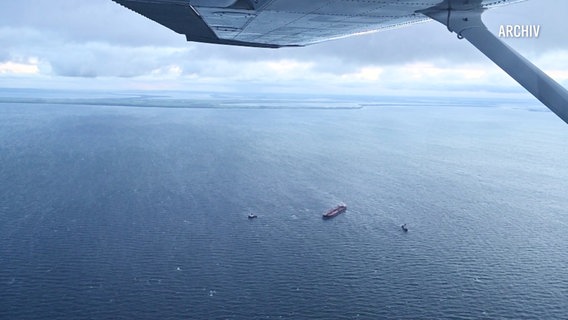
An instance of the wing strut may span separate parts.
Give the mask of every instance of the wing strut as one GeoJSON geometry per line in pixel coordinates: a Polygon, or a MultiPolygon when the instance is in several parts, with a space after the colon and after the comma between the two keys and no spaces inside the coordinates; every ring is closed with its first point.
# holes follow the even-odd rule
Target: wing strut
{"type": "Polygon", "coordinates": [[[448,8],[433,8],[423,11],[422,13],[435,20],[447,26],[450,32],[455,32],[460,39],[465,38],[478,49],[507,73],[565,122],[568,123],[568,91],[533,64],[495,36],[487,29],[481,19],[483,9],[468,8],[458,9],[452,9],[450,5],[448,8]]]}

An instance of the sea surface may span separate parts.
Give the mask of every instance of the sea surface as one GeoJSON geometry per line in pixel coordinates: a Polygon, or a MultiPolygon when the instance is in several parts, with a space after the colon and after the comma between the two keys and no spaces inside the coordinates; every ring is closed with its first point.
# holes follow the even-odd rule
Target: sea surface
{"type": "Polygon", "coordinates": [[[135,103],[106,103],[97,96],[78,100],[30,100],[14,98],[19,92],[0,102],[0,319],[568,319],[568,126],[534,101],[505,103],[486,100],[427,102],[417,99],[394,99],[371,103],[335,102],[329,99],[295,102],[238,101],[228,106],[215,102],[199,109],[199,102],[186,109],[180,100],[167,104],[164,97],[138,108],[135,103]],[[323,220],[321,214],[343,201],[349,210],[333,219],[323,220]],[[403,233],[399,225],[406,223],[410,231],[403,233]],[[246,219],[251,211],[259,216],[253,220],[246,219]]]}

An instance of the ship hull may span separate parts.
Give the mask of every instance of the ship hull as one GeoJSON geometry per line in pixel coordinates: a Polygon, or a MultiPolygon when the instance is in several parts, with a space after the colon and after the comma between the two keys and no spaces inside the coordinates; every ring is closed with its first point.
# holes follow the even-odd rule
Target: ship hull
{"type": "Polygon", "coordinates": [[[334,217],[346,211],[347,209],[348,208],[344,205],[341,205],[323,214],[322,218],[325,219],[329,219],[334,217]]]}

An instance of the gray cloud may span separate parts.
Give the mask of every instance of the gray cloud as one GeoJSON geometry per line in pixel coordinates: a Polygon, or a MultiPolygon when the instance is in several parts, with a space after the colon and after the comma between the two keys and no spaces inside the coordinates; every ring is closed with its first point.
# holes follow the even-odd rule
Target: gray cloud
{"type": "Polygon", "coordinates": [[[0,49],[0,63],[4,62],[10,59],[10,55],[7,51],[0,49]]]}
{"type": "Polygon", "coordinates": [[[161,26],[109,0],[94,0],[90,1],[78,0],[53,0],[49,1],[35,0],[22,0],[3,3],[0,13],[0,27],[31,29],[50,35],[55,34],[61,39],[65,41],[82,43],[89,42],[102,42],[127,46],[162,45],[170,45],[175,44],[183,38],[161,26]]]}

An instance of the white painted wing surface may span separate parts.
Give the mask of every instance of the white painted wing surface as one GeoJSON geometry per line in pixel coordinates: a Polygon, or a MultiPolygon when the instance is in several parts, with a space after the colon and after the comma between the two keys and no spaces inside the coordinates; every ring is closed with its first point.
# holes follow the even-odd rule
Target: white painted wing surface
{"type": "MultiPolygon", "coordinates": [[[[113,0],[187,37],[191,41],[236,45],[266,47],[302,46],[333,39],[410,25],[431,19],[418,12],[441,5],[448,1],[434,0],[411,1],[391,0],[113,0]]],[[[520,1],[518,0],[495,0],[477,1],[468,1],[470,7],[487,7],[520,1]]]]}

